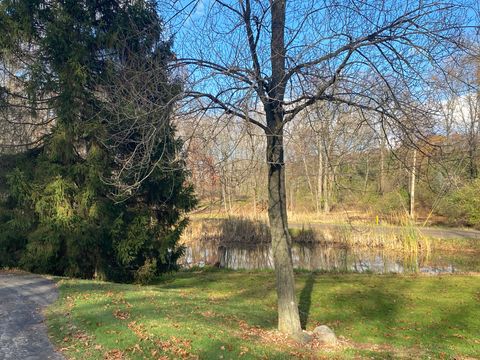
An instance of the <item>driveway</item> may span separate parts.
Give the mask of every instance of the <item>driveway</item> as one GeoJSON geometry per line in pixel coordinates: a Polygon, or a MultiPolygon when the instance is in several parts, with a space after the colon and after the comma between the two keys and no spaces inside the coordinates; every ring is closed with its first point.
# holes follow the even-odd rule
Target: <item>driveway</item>
{"type": "Polygon", "coordinates": [[[38,275],[17,273],[0,272],[0,360],[51,359],[59,360],[64,358],[55,351],[47,336],[46,326],[41,312],[42,308],[54,302],[57,297],[57,290],[53,282],[38,275]]]}

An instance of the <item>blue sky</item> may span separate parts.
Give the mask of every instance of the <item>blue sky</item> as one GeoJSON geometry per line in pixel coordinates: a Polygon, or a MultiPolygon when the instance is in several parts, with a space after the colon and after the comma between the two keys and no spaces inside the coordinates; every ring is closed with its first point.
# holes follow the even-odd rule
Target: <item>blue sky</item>
{"type": "MultiPolygon", "coordinates": [[[[291,41],[287,54],[289,66],[310,61],[328,53],[349,42],[349,36],[355,39],[369,34],[414,8],[420,1],[340,0],[331,1],[311,0],[289,0],[287,4],[287,43],[295,34],[295,39],[291,41]],[[310,11],[311,15],[305,20],[304,14],[310,11]]],[[[398,40],[376,46],[365,47],[353,55],[344,72],[350,92],[361,91],[363,96],[380,96],[379,92],[383,82],[382,77],[388,77],[388,81],[392,86],[409,88],[421,103],[428,101],[430,94],[427,84],[435,66],[440,65],[431,60],[442,62],[451,57],[452,48],[441,42],[435,43],[440,38],[414,34],[417,29],[413,26],[405,26],[394,33],[386,31],[382,36],[394,35],[400,39],[404,30],[409,41],[398,40]],[[410,40],[418,46],[411,46],[410,40]]],[[[168,27],[175,37],[174,49],[179,57],[192,57],[210,61],[230,67],[243,67],[248,71],[252,66],[243,25],[231,11],[224,12],[215,0],[173,0],[174,8],[163,7],[165,13],[163,17],[170,20],[168,27]],[[181,14],[172,15],[177,9],[185,9],[181,14]]],[[[473,38],[478,21],[479,2],[473,0],[445,1],[446,5],[467,6],[455,10],[457,18],[441,17],[443,13],[434,12],[423,18],[422,24],[435,30],[457,21],[474,28],[464,30],[473,38]]],[[[299,93],[317,86],[328,78],[344,59],[345,52],[338,56],[309,69],[312,76],[303,74],[301,78],[292,78],[287,97],[293,99],[299,93]]],[[[197,89],[216,94],[234,85],[230,78],[195,67],[190,67],[190,75],[197,83],[197,89]]],[[[259,58],[265,76],[269,76],[269,14],[264,20],[266,25],[259,42],[259,58]]],[[[222,92],[222,96],[232,99],[244,96],[248,89],[222,92]]],[[[260,3],[252,0],[253,14],[260,16],[260,3]]],[[[238,0],[223,0],[229,5],[238,6],[238,0]]],[[[435,1],[422,1],[427,5],[435,1]]],[[[269,0],[259,1],[268,5],[269,0]]]]}

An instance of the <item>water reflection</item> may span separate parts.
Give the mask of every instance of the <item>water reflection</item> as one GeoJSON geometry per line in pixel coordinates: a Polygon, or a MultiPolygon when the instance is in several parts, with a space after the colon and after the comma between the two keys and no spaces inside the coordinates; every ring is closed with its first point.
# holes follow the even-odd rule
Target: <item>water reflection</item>
{"type": "MultiPolygon", "coordinates": [[[[292,256],[295,269],[318,270],[345,272],[402,273],[420,272],[425,273],[450,273],[472,271],[478,271],[480,267],[480,260],[475,254],[447,253],[433,250],[431,254],[404,255],[394,254],[377,249],[355,249],[335,246],[328,244],[295,244],[292,249],[292,256]]],[[[264,244],[260,245],[232,243],[220,243],[216,241],[203,241],[196,244],[187,246],[185,256],[180,260],[180,264],[186,267],[210,265],[233,269],[273,269],[273,258],[271,246],[264,244]]]]}

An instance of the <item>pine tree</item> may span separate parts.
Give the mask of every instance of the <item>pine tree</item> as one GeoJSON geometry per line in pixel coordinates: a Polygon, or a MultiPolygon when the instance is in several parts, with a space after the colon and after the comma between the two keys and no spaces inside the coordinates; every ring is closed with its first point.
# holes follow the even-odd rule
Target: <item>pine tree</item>
{"type": "MultiPolygon", "coordinates": [[[[43,127],[44,135],[36,151],[20,155],[28,159],[7,173],[8,197],[3,206],[5,215],[1,219],[0,245],[10,252],[12,236],[20,235],[16,250],[19,265],[27,270],[82,277],[103,277],[117,280],[146,279],[162,270],[172,269],[182,249],[176,244],[186,221],[183,215],[195,204],[191,187],[187,186],[183,161],[179,155],[182,145],[170,123],[171,102],[180,89],[180,85],[170,78],[164,67],[172,57],[170,41],[163,40],[162,23],[156,12],[156,4],[148,1],[123,2],[113,1],[24,1],[3,1],[0,8],[1,29],[0,44],[2,62],[25,58],[20,71],[22,97],[27,98],[32,112],[43,107],[55,119],[43,127]],[[143,120],[162,125],[149,162],[151,176],[143,181],[120,203],[111,197],[114,190],[107,180],[119,172],[119,160],[132,154],[132,146],[141,134],[132,132],[114,147],[109,144],[118,132],[132,126],[127,110],[112,112],[110,98],[119,94],[113,91],[116,76],[126,70],[133,72],[155,71],[162,79],[162,83],[144,81],[140,92],[148,90],[149,102],[157,105],[143,120]],[[18,221],[23,223],[23,233],[19,234],[18,221]],[[28,221],[21,221],[20,216],[28,216],[28,221]],[[131,61],[132,57],[146,61],[131,61]]],[[[0,106],[12,108],[12,101],[4,101],[0,106]]],[[[45,111],[37,111],[34,117],[46,116],[45,111]]],[[[4,88],[4,93],[12,93],[11,89],[4,88]]],[[[125,184],[129,178],[120,178],[125,184]]]]}

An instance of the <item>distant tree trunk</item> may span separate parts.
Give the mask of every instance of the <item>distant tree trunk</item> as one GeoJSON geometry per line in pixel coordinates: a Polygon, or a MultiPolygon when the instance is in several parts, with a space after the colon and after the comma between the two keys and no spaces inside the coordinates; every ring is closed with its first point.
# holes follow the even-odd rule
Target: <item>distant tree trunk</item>
{"type": "Polygon", "coordinates": [[[415,190],[416,170],[417,150],[415,149],[414,148],[413,155],[412,165],[411,174],[410,196],[410,215],[411,219],[414,219],[415,213],[415,190]]]}
{"type": "Polygon", "coordinates": [[[316,202],[316,207],[317,213],[320,213],[321,207],[321,202],[323,194],[322,188],[323,164],[323,158],[321,146],[321,141],[318,135],[317,136],[317,142],[318,164],[317,181],[316,202]]]}
{"type": "Polygon", "coordinates": [[[480,56],[477,55],[476,60],[476,81],[477,90],[473,107],[472,116],[471,126],[472,128],[472,133],[470,145],[470,174],[472,179],[476,179],[478,176],[477,158],[478,144],[480,133],[480,56]]]}
{"type": "Polygon", "coordinates": [[[473,139],[472,140],[469,145],[469,167],[470,179],[476,179],[478,173],[476,163],[476,144],[473,139]]]}
{"type": "Polygon", "coordinates": [[[367,153],[366,162],[365,178],[364,181],[364,193],[366,193],[368,184],[369,170],[369,157],[367,153]]]}
{"type": "Polygon", "coordinates": [[[383,194],[385,190],[385,181],[384,164],[385,158],[384,160],[385,154],[384,155],[385,147],[385,139],[382,135],[380,147],[380,169],[379,188],[379,193],[383,195],[383,194]]]}
{"type": "Polygon", "coordinates": [[[228,206],[228,214],[231,214],[232,212],[232,189],[230,185],[230,181],[228,181],[228,186],[226,188],[227,192],[228,206]]]}
{"type": "Polygon", "coordinates": [[[479,126],[477,122],[480,121],[476,117],[475,111],[471,111],[472,118],[470,123],[470,127],[468,130],[468,147],[469,167],[469,171],[470,179],[476,179],[478,175],[478,171],[476,161],[477,150],[478,132],[478,128],[479,126]]]}
{"type": "Polygon", "coordinates": [[[225,183],[226,179],[224,178],[221,183],[222,196],[222,200],[224,207],[225,214],[226,213],[228,213],[227,197],[226,190],[226,185],[225,183]]]}
{"type": "Polygon", "coordinates": [[[329,213],[330,211],[330,198],[329,200],[330,194],[329,188],[330,186],[330,165],[329,161],[328,156],[325,156],[324,169],[325,169],[323,179],[323,192],[324,198],[323,207],[324,213],[329,213]]]}
{"type": "Polygon", "coordinates": [[[258,217],[257,216],[257,194],[258,188],[257,190],[258,185],[256,176],[254,176],[253,196],[253,210],[254,218],[258,217]]]}
{"type": "Polygon", "coordinates": [[[226,167],[227,169],[226,182],[227,186],[226,187],[226,191],[228,203],[228,213],[231,214],[232,212],[232,194],[233,188],[232,184],[235,172],[234,165],[231,161],[229,173],[228,171],[228,167],[226,167]]]}
{"type": "MultiPolygon", "coordinates": [[[[257,216],[257,212],[258,194],[258,178],[257,174],[258,170],[256,162],[254,162],[254,167],[250,170],[252,170],[251,175],[253,175],[253,211],[254,217],[256,220],[257,216]]],[[[255,161],[257,159],[256,152],[255,141],[252,132],[247,127],[247,133],[250,139],[251,150],[252,154],[252,160],[255,161]]]]}
{"type": "Polygon", "coordinates": [[[313,185],[311,178],[310,178],[308,166],[306,159],[305,154],[302,153],[302,161],[303,163],[308,186],[313,200],[315,200],[316,204],[316,210],[318,213],[318,199],[315,191],[313,185]]]}
{"type": "Polygon", "coordinates": [[[290,211],[293,213],[295,209],[295,205],[294,201],[296,192],[296,188],[293,183],[290,187],[290,202],[289,200],[290,207],[290,211]]]}

